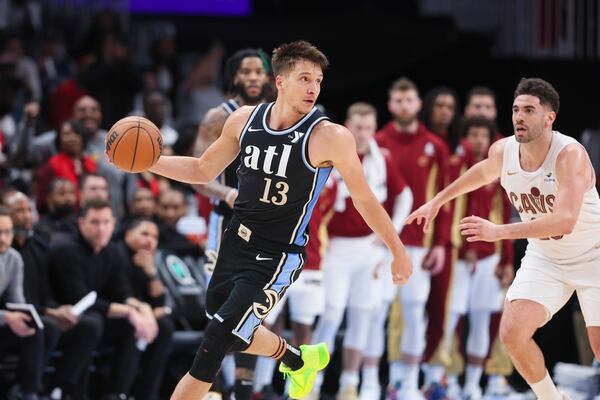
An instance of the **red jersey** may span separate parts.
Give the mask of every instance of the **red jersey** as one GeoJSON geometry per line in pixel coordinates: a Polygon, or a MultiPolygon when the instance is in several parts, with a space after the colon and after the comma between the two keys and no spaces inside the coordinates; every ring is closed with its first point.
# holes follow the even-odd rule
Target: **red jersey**
{"type": "MultiPolygon", "coordinates": [[[[505,192],[501,186],[499,180],[481,187],[467,195],[467,204],[465,216],[476,216],[487,219],[496,224],[505,224],[510,223],[512,207],[510,202],[505,192]]],[[[460,251],[460,258],[464,259],[467,251],[474,251],[479,259],[483,259],[499,252],[501,256],[500,265],[513,265],[514,254],[511,240],[501,240],[503,241],[491,242],[478,241],[476,242],[465,242],[460,251]]]]}
{"type": "MultiPolygon", "coordinates": [[[[398,131],[392,120],[376,134],[376,140],[380,146],[389,150],[392,161],[397,170],[405,179],[413,194],[413,211],[434,197],[446,184],[445,172],[448,159],[448,149],[444,141],[426,129],[421,121],[415,134],[398,131]]],[[[450,240],[450,215],[448,207],[444,207],[434,222],[432,228],[424,235],[422,226],[413,223],[404,227],[400,236],[404,244],[422,247],[430,247],[434,245],[446,245],[450,240]]]]}
{"type": "Polygon", "coordinates": [[[327,182],[320,195],[316,205],[313,210],[312,216],[308,226],[309,230],[309,240],[306,246],[306,261],[304,267],[307,270],[319,270],[322,258],[328,241],[327,230],[327,225],[333,213],[333,207],[337,192],[337,185],[334,178],[330,177],[327,182]]]}
{"type": "MultiPolygon", "coordinates": [[[[345,199],[345,209],[341,212],[335,212],[328,226],[328,232],[331,237],[363,237],[369,235],[373,232],[361,215],[356,209],[350,196],[345,199]]],[[[383,204],[384,208],[390,212],[393,208],[396,197],[405,189],[406,183],[392,163],[389,157],[384,156],[386,169],[386,176],[387,198],[383,204]]]]}

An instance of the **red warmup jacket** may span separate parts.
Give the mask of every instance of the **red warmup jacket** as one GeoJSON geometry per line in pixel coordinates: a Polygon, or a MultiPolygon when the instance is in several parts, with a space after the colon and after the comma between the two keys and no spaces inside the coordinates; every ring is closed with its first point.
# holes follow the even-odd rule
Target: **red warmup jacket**
{"type": "MultiPolygon", "coordinates": [[[[465,216],[477,216],[487,219],[496,224],[505,224],[510,223],[512,206],[499,181],[486,185],[472,192],[467,195],[467,204],[465,216]]],[[[501,240],[503,241],[491,242],[478,241],[476,242],[465,242],[460,251],[460,258],[464,259],[467,251],[474,251],[479,260],[499,252],[501,256],[500,265],[513,265],[514,259],[514,252],[511,240],[501,240]]]]}
{"type": "MultiPolygon", "coordinates": [[[[356,209],[351,198],[349,197],[345,199],[345,210],[342,212],[335,212],[327,228],[330,237],[362,237],[374,233],[356,209]]],[[[397,196],[405,189],[406,183],[392,163],[390,159],[384,155],[386,163],[387,191],[387,200],[382,204],[387,211],[392,210],[397,196]]]]}
{"type": "Polygon", "coordinates": [[[333,207],[337,193],[337,185],[335,179],[330,177],[322,191],[313,212],[308,226],[309,232],[309,240],[306,246],[306,255],[307,259],[304,266],[305,270],[319,270],[322,258],[328,242],[327,227],[333,213],[333,207]]]}
{"type": "Polygon", "coordinates": [[[58,153],[52,157],[36,171],[36,188],[35,190],[38,208],[42,210],[45,210],[48,187],[51,181],[56,178],[63,178],[72,182],[75,187],[78,198],[79,180],[84,173],[96,173],[97,169],[96,164],[92,158],[87,156],[83,156],[77,162],[81,166],[76,166],[76,161],[64,153],[58,153]]]}
{"type": "MultiPolygon", "coordinates": [[[[413,211],[434,197],[447,183],[446,170],[448,159],[447,145],[439,137],[428,131],[420,121],[416,134],[398,131],[392,120],[382,128],[376,135],[376,140],[381,147],[388,149],[393,163],[413,193],[413,211]]],[[[422,226],[414,223],[404,227],[400,236],[405,245],[424,247],[430,247],[434,245],[447,245],[450,241],[450,206],[444,206],[427,234],[423,233],[422,226]]]]}

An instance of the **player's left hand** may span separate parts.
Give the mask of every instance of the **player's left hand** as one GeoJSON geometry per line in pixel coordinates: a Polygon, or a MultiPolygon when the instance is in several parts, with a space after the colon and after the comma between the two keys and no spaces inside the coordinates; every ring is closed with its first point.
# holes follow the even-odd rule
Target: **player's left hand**
{"type": "Polygon", "coordinates": [[[509,264],[503,265],[499,263],[496,268],[495,274],[500,281],[501,285],[502,285],[503,289],[507,289],[510,285],[514,279],[515,274],[513,265],[509,264]]]}
{"type": "Polygon", "coordinates": [[[409,278],[412,274],[413,268],[411,260],[406,251],[403,247],[401,250],[394,254],[391,266],[392,279],[394,284],[398,284],[402,285],[406,284],[409,278]]]}
{"type": "Polygon", "coordinates": [[[438,245],[432,247],[426,257],[422,265],[423,269],[430,271],[432,276],[439,274],[443,270],[445,261],[445,251],[444,246],[438,245]]]}
{"type": "Polygon", "coordinates": [[[468,242],[481,241],[492,242],[499,239],[498,231],[498,225],[477,216],[471,216],[462,219],[458,227],[464,237],[465,235],[468,242]]]}

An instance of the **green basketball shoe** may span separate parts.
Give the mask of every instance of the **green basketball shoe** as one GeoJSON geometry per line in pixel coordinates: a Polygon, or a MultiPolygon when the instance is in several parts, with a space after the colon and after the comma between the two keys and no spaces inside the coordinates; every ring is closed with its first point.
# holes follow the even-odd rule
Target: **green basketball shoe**
{"type": "Polygon", "coordinates": [[[285,377],[290,379],[289,397],[295,399],[300,399],[305,397],[310,394],[318,371],[322,370],[329,364],[330,357],[326,343],[320,343],[315,345],[300,345],[301,357],[304,363],[303,367],[294,371],[282,363],[279,365],[279,370],[285,377]]]}

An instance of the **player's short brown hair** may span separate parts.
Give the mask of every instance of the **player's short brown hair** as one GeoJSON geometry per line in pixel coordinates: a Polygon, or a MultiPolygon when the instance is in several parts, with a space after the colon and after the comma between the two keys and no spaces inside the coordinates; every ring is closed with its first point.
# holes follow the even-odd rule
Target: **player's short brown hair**
{"type": "Polygon", "coordinates": [[[475,86],[468,91],[467,94],[466,98],[467,98],[466,102],[467,106],[471,101],[474,96],[487,96],[491,97],[494,101],[495,104],[496,102],[496,94],[491,88],[484,86],[475,86]]]}
{"type": "Polygon", "coordinates": [[[405,91],[413,90],[419,94],[419,91],[417,85],[411,80],[406,77],[400,77],[400,78],[394,81],[390,87],[388,93],[389,94],[396,91],[407,92],[405,91]]]}
{"type": "Polygon", "coordinates": [[[376,108],[372,105],[368,103],[364,102],[358,102],[351,104],[347,110],[346,118],[349,119],[353,116],[356,115],[362,116],[367,115],[373,115],[377,118],[377,112],[376,108]]]}
{"type": "Polygon", "coordinates": [[[539,78],[522,78],[519,83],[514,93],[514,98],[520,95],[531,95],[539,98],[540,104],[549,106],[554,112],[558,113],[560,104],[559,94],[549,82],[539,78]]]}
{"type": "Polygon", "coordinates": [[[320,66],[323,71],[329,66],[329,62],[324,53],[307,41],[300,40],[289,43],[283,44],[273,50],[272,60],[271,61],[273,72],[275,76],[284,74],[290,71],[297,61],[304,60],[311,62],[320,66]]]}

